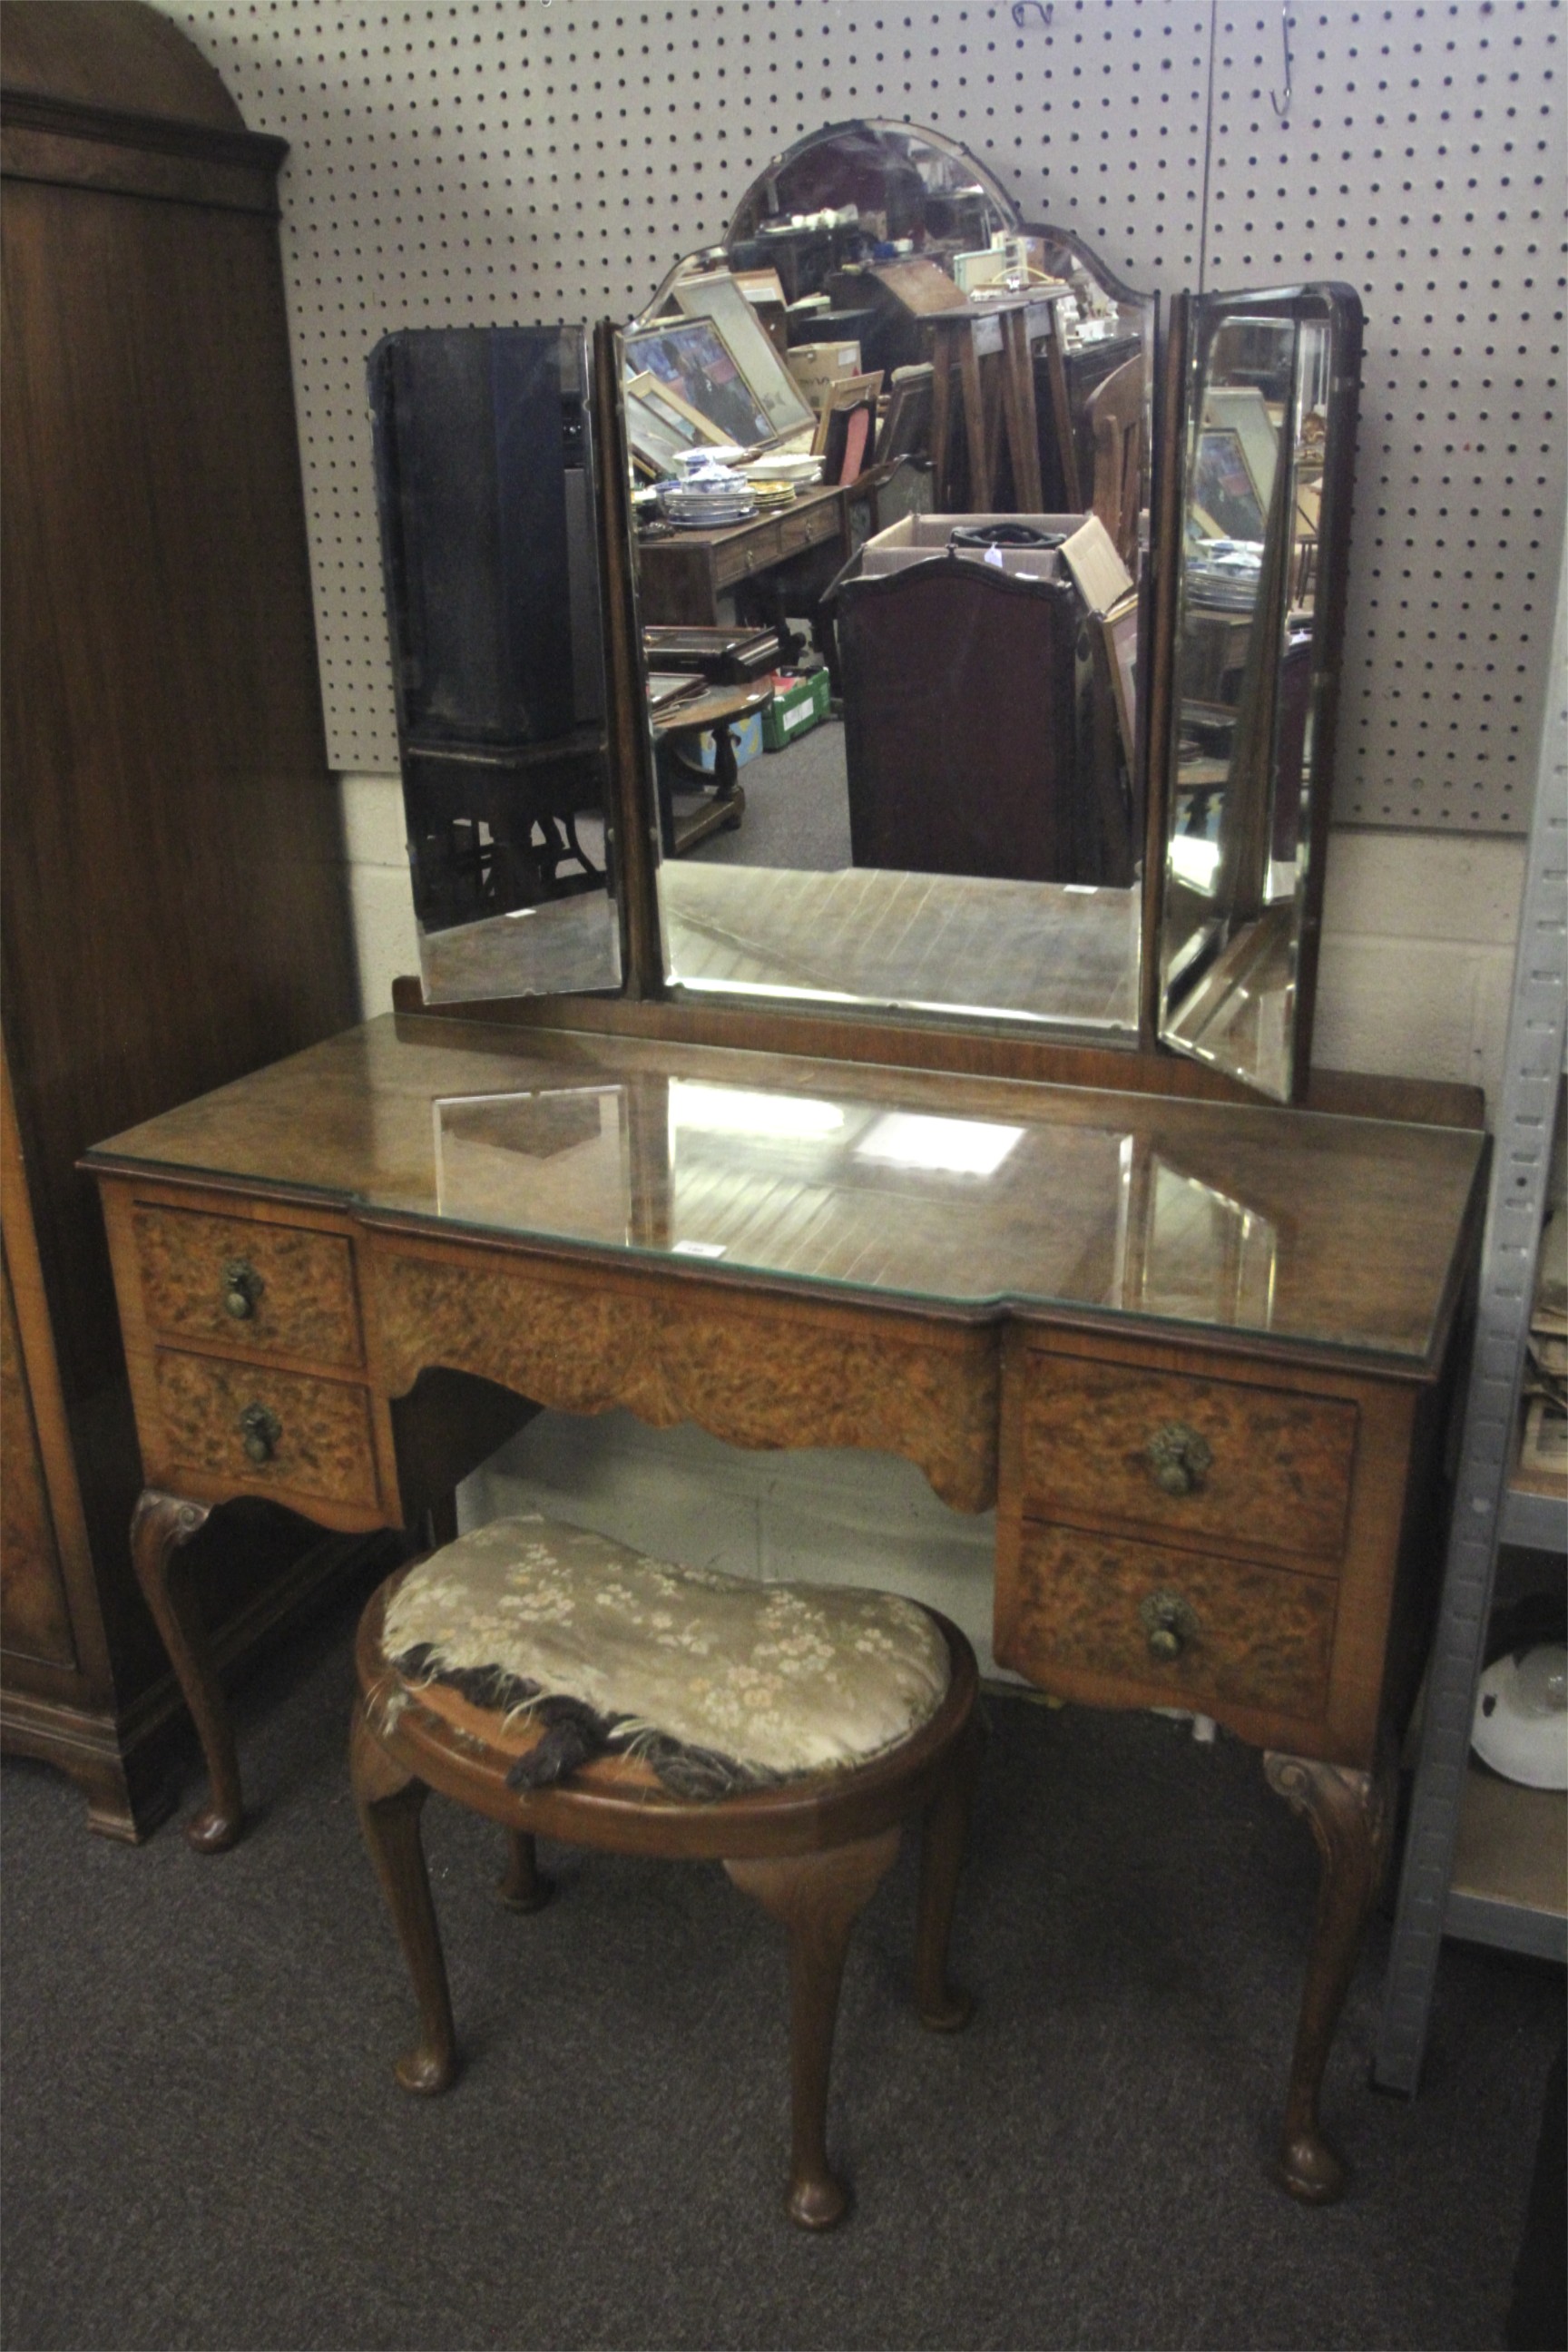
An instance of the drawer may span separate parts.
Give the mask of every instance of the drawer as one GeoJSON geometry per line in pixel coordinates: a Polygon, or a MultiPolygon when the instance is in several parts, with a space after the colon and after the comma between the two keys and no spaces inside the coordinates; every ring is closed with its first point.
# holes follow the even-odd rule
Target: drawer
{"type": "Polygon", "coordinates": [[[350,1244],[339,1235],[142,1203],[133,1210],[132,1221],[145,1311],[153,1329],[174,1338],[220,1342],[230,1352],[283,1353],[331,1366],[358,1368],[363,1357],[350,1244]]]}
{"type": "Polygon", "coordinates": [[[839,533],[839,509],[836,501],[828,501],[793,514],[786,511],[779,520],[779,548],[781,555],[789,555],[837,537],[839,533]]]}
{"type": "Polygon", "coordinates": [[[1032,1350],[1026,1357],[1022,1444],[1023,1511],[1052,1521],[1100,1527],[1111,1520],[1184,1540],[1220,1542],[1328,1560],[1342,1547],[1356,1441],[1357,1408],[1347,1401],[1301,1395],[1235,1382],[1163,1374],[1032,1350]]]}
{"type": "Polygon", "coordinates": [[[148,1453],[258,1494],[276,1489],[296,1496],[352,1503],[374,1503],[376,1487],[368,1391],[356,1386],[172,1350],[159,1350],[153,1363],[161,1430],[148,1453]]]}
{"type": "Polygon", "coordinates": [[[994,1652],[1000,1663],[1041,1683],[1086,1676],[1122,1685],[1136,1704],[1172,1704],[1221,1716],[1238,1707],[1311,1721],[1321,1717],[1326,1705],[1338,1585],[1333,1579],[1025,1521],[1016,1561],[998,1565],[994,1652]]]}
{"type": "Polygon", "coordinates": [[[713,551],[713,574],[715,588],[722,588],[777,562],[780,551],[778,525],[774,523],[748,530],[743,538],[716,546],[713,551]]]}

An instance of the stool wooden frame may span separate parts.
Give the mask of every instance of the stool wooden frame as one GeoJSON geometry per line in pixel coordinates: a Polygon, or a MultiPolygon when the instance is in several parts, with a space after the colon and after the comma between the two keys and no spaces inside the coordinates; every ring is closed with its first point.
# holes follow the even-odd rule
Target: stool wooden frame
{"type": "Polygon", "coordinates": [[[949,1647],[952,1679],[939,1710],[906,1741],[865,1764],[726,1799],[700,1802],[674,1797],[644,1768],[619,1758],[595,1759],[564,1785],[519,1791],[506,1782],[516,1754],[489,1746],[423,1705],[382,1648],[383,1618],[393,1583],[374,1594],[361,1621],[356,1656],[361,1693],[352,1729],[351,1769],[362,1828],[412,1977],[420,2019],[419,2041],[395,2067],[402,2087],[424,2095],[446,2090],[456,2074],[456,2046],[448,1986],[420,1838],[420,1810],[432,1788],[502,1825],[510,1834],[510,1861],[500,1892],[513,1909],[538,1909],[552,1891],[535,1869],[535,1836],[618,1853],[721,1861],[731,1880],[785,1926],[790,1941],[792,2134],[787,2212],[805,2228],[826,2229],[844,2215],[848,2196],[826,2162],[826,2116],[832,2046],[843,1966],[854,1922],[896,1857],[905,1820],[920,1813],[923,1829],[914,1977],[916,2011],[928,2029],[951,2032],[966,2023],[973,2004],[946,1981],[947,1946],[979,1751],[975,1657],[961,1632],[932,1611],[949,1647]]]}

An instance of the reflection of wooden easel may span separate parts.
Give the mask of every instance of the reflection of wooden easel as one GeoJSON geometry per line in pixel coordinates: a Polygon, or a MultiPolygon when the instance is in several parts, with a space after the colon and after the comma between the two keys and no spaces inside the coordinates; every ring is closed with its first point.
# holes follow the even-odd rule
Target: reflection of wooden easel
{"type": "Polygon", "coordinates": [[[931,314],[923,322],[931,338],[933,367],[932,452],[937,510],[953,509],[957,478],[952,465],[953,375],[957,373],[970,509],[994,511],[1000,442],[996,428],[999,412],[1010,457],[1016,510],[1038,513],[1043,497],[1029,331],[1030,298],[931,314]],[[991,372],[996,393],[988,404],[983,383],[978,330],[993,317],[1001,331],[1001,348],[991,372]]]}

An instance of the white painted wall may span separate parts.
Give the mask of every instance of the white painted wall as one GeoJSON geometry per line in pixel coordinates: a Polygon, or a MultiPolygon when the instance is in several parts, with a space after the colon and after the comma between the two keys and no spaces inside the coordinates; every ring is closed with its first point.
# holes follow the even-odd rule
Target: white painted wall
{"type": "MultiPolygon", "coordinates": [[[[1321,1066],[1481,1084],[1490,1104],[1500,1079],[1526,844],[1519,839],[1342,828],[1331,835],[1314,1059],[1321,1066]]],[[[353,775],[341,780],[363,1004],[367,1014],[388,1007],[392,979],[419,968],[403,837],[400,790],[395,777],[353,775]]]]}
{"type": "Polygon", "coordinates": [[[991,1640],[995,1515],[964,1516],[942,1504],[914,1465],[890,1455],[823,1450],[748,1454],[689,1425],[663,1432],[647,1428],[623,1411],[595,1417],[543,1412],[460,1490],[458,1513],[465,1530],[507,1513],[536,1510],[672,1560],[765,1580],[859,1584],[899,1591],[942,1611],[966,1632],[987,1675],[994,1674],[991,1640]]]}

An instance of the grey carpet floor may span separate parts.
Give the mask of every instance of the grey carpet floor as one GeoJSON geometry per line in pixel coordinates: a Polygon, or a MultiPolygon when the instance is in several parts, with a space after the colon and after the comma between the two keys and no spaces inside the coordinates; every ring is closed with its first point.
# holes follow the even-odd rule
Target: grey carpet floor
{"type": "MultiPolygon", "coordinates": [[[[837,719],[825,721],[778,753],[763,753],[740,770],[747,804],[741,826],[714,835],[691,854],[700,860],[821,872],[842,871],[851,865],[847,793],[843,725],[837,719]]],[[[700,805],[700,801],[681,796],[676,804],[682,813],[700,805]]]]}
{"type": "Polygon", "coordinates": [[[8,1763],[4,1781],[4,2342],[16,2352],[56,2347],[1442,2347],[1499,2344],[1547,2066],[1561,2029],[1561,1974],[1490,1953],[1447,1948],[1424,2095],[1411,2105],[1366,2088],[1387,1934],[1376,1922],[1330,2071],[1325,2116],[1355,2171],[1347,2202],[1320,2213],[1291,2205],[1268,2176],[1316,1875],[1306,1834],[1264,1790],[1256,1758],[1228,1739],[1205,1749],[1167,1721],[997,1701],[961,1906],[954,1971],[979,1998],[967,2034],[924,2035],[906,2001],[914,1881],[907,1853],[862,1921],[843,1996],[830,2137],[858,2200],[846,2227],[821,2242],[794,2232],[779,2210],[787,2116],[784,1961],[778,1932],[715,1868],[556,1854],[559,1899],[531,1920],[494,1903],[499,1833],[436,1799],[425,1817],[466,2068],[450,2095],[427,2103],[400,2094],[390,2069],[411,2028],[406,1985],[361,1849],[344,1769],[352,1614],[341,1606],[253,1676],[237,1701],[255,1827],[232,1854],[198,1860],[170,1825],[137,1852],[89,1837],[79,1796],[43,1767],[8,1763]]]}

